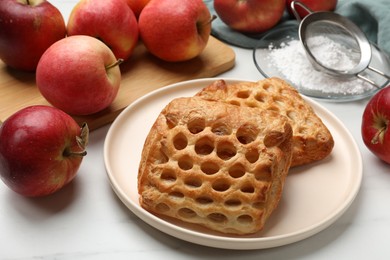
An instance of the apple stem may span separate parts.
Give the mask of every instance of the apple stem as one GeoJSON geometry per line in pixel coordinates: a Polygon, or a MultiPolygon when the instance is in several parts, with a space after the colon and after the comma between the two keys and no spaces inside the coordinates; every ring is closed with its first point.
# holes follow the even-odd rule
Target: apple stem
{"type": "Polygon", "coordinates": [[[121,64],[121,62],[122,64],[124,60],[120,58],[121,59],[119,59],[115,62],[114,63],[107,66],[106,69],[107,70],[111,69],[112,68],[121,64]]]}
{"type": "Polygon", "coordinates": [[[212,15],[210,19],[210,20],[207,21],[203,24],[202,22],[202,26],[203,25],[207,25],[211,23],[216,19],[217,19],[217,16],[216,15],[212,15]]]}
{"type": "Polygon", "coordinates": [[[204,26],[208,26],[206,25],[213,23],[211,22],[217,18],[217,16],[216,15],[212,15],[212,18],[211,16],[210,20],[207,21],[203,23],[204,22],[200,23],[200,22],[196,24],[198,33],[200,34],[204,26]]]}
{"type": "Polygon", "coordinates": [[[26,0],[27,5],[30,5],[30,1],[28,0],[26,0]]]}
{"type": "Polygon", "coordinates": [[[82,157],[87,155],[87,151],[85,150],[84,150],[80,152],[74,152],[67,150],[65,150],[64,155],[63,153],[64,157],[77,156],[78,156],[82,157]]]}
{"type": "Polygon", "coordinates": [[[76,136],[76,141],[78,145],[82,150],[81,152],[74,152],[68,149],[65,149],[63,153],[64,157],[75,156],[80,156],[82,157],[87,155],[86,146],[87,148],[89,137],[89,129],[87,123],[83,123],[81,127],[81,132],[80,136],[76,136]]]}
{"type": "Polygon", "coordinates": [[[382,143],[383,137],[383,135],[387,129],[387,125],[386,125],[382,127],[376,132],[376,133],[373,138],[372,137],[371,143],[374,144],[382,143]]]}
{"type": "Polygon", "coordinates": [[[212,15],[212,16],[208,23],[212,23],[212,21],[213,21],[218,18],[217,17],[216,15],[212,15]]]}

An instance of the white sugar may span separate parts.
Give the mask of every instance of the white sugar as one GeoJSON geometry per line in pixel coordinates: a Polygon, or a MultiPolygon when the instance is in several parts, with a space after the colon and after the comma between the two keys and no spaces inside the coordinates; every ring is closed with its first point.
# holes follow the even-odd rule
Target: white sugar
{"type": "Polygon", "coordinates": [[[324,36],[316,36],[308,39],[307,44],[315,58],[326,67],[341,71],[346,70],[350,70],[356,66],[358,62],[360,57],[360,52],[357,58],[351,49],[324,36]]]}
{"type": "MultiPolygon", "coordinates": [[[[270,53],[268,57],[269,61],[275,68],[279,70],[285,78],[300,89],[319,91],[326,93],[330,93],[352,95],[361,94],[373,88],[371,84],[355,77],[344,79],[329,76],[322,72],[315,70],[306,55],[304,48],[299,40],[293,40],[282,44],[279,49],[269,45],[270,53]]],[[[313,39],[316,43],[312,48],[312,53],[316,53],[316,57],[320,59],[322,64],[339,70],[352,68],[355,63],[344,47],[329,40],[321,36],[317,36],[313,39]]]]}

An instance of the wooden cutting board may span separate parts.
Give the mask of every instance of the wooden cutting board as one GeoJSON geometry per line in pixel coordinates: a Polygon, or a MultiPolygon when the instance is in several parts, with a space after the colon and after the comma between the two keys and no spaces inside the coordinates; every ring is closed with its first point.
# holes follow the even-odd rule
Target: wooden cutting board
{"type": "MultiPolygon", "coordinates": [[[[200,56],[189,61],[176,63],[171,63],[162,61],[152,56],[141,43],[137,46],[131,58],[121,65],[122,77],[120,89],[116,98],[110,107],[98,113],[87,116],[81,116],[73,117],[80,123],[87,122],[91,130],[96,129],[114,120],[120,112],[135,100],[151,91],[177,82],[194,79],[211,77],[215,76],[232,68],[235,62],[235,53],[231,48],[213,37],[210,37],[208,44],[200,56]]],[[[22,72],[10,69],[0,61],[0,120],[3,121],[18,110],[26,106],[39,104],[50,105],[41,95],[35,84],[35,73],[22,72]]]]}

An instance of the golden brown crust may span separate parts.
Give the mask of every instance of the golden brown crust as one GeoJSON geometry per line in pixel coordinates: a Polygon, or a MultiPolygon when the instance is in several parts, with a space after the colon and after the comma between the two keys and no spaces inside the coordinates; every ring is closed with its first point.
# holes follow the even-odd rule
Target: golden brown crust
{"type": "Polygon", "coordinates": [[[205,99],[223,101],[234,105],[258,108],[262,110],[273,110],[288,118],[293,129],[293,152],[292,167],[306,164],[323,159],[331,153],[334,145],[334,141],[330,132],[319,117],[315,113],[309,104],[306,103],[297,90],[281,79],[275,78],[271,78],[253,82],[244,82],[236,84],[228,85],[223,80],[219,80],[206,87],[195,95],[205,99]]]}
{"type": "Polygon", "coordinates": [[[292,129],[286,118],[272,111],[259,112],[250,108],[233,106],[223,102],[215,102],[196,97],[175,99],[166,106],[157,118],[146,139],[138,174],[138,189],[140,196],[140,205],[151,212],[176,218],[186,222],[198,224],[223,233],[244,234],[254,233],[262,229],[266,221],[280,200],[285,179],[291,162],[292,150],[292,129]]]}

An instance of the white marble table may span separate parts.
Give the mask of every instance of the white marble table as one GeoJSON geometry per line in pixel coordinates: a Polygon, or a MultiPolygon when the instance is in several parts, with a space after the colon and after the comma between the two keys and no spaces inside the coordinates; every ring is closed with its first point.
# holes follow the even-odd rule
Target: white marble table
{"type": "MultiPolygon", "coordinates": [[[[146,224],[127,209],[111,189],[106,173],[103,156],[103,145],[109,126],[104,127],[92,133],[87,156],[83,162],[77,177],[68,187],[53,196],[37,199],[24,198],[12,192],[1,181],[0,186],[0,259],[152,259],[318,259],[390,259],[390,166],[381,162],[369,152],[362,142],[360,132],[361,116],[367,100],[347,103],[337,103],[319,102],[342,120],[357,142],[362,155],[364,168],[362,185],[360,191],[352,205],[334,224],[317,234],[302,241],[276,248],[246,251],[225,250],[206,247],[185,242],[161,232],[146,224]]],[[[256,80],[261,78],[252,61],[252,51],[234,47],[237,56],[236,67],[220,76],[224,77],[256,80]]],[[[78,2],[74,0],[52,0],[67,20],[72,7],[78,2]]]]}

